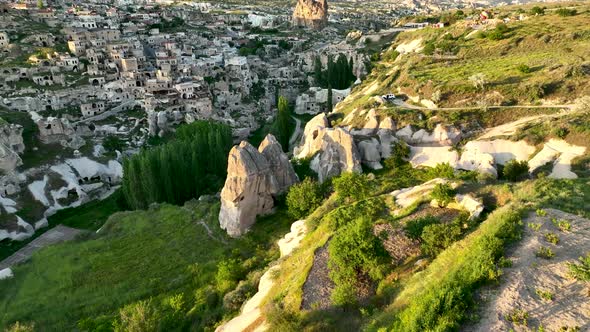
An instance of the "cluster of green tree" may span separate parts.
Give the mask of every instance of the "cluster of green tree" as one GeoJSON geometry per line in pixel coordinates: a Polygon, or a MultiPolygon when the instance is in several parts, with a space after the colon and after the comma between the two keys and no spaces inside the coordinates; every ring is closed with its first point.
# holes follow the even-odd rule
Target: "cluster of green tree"
{"type": "Polygon", "coordinates": [[[344,54],[340,54],[336,60],[331,56],[328,59],[327,67],[324,71],[320,57],[316,57],[314,61],[314,78],[316,83],[323,88],[346,89],[350,87],[355,82],[356,78],[353,71],[354,65],[352,57],[348,60],[344,54]]]}
{"type": "Polygon", "coordinates": [[[265,48],[264,47],[264,45],[267,45],[271,43],[271,42],[265,39],[256,38],[251,40],[247,43],[247,44],[239,48],[238,51],[239,55],[241,56],[256,55],[259,49],[265,48]]]}
{"type": "Polygon", "coordinates": [[[175,17],[171,20],[162,19],[160,23],[153,24],[148,27],[151,29],[158,29],[162,32],[170,32],[185,25],[185,21],[181,18],[179,17],[175,17]]]}
{"type": "Polygon", "coordinates": [[[496,25],[496,26],[493,30],[486,32],[482,31],[478,32],[477,37],[480,38],[487,38],[487,39],[495,41],[504,39],[508,36],[505,35],[510,31],[510,29],[507,25],[503,23],[500,23],[496,25]]]}
{"type": "Polygon", "coordinates": [[[280,31],[279,30],[275,28],[265,29],[258,27],[252,27],[249,31],[253,34],[276,34],[280,31]]]}
{"type": "Polygon", "coordinates": [[[288,101],[284,96],[280,96],[278,100],[278,111],[277,116],[270,132],[277,138],[277,140],[281,145],[284,151],[288,151],[289,147],[289,142],[292,130],[291,125],[292,120],[290,113],[290,106],[288,101]]]}
{"type": "Polygon", "coordinates": [[[203,193],[218,189],[226,175],[227,161],[227,156],[232,144],[231,130],[228,126],[218,123],[198,121],[191,124],[182,126],[177,130],[176,135],[177,140],[148,150],[144,150],[124,161],[124,166],[123,190],[128,204],[134,209],[144,209],[152,202],[166,202],[176,204],[180,204],[203,193]]]}

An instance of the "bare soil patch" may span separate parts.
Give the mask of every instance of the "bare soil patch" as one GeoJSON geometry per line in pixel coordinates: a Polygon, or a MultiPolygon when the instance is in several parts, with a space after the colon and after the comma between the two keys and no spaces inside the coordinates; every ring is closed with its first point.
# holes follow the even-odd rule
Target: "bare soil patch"
{"type": "Polygon", "coordinates": [[[532,213],[524,220],[525,228],[522,240],[506,255],[512,262],[512,266],[505,269],[498,286],[485,288],[480,292],[476,301],[482,304],[477,315],[482,318],[478,323],[464,327],[462,331],[538,331],[541,326],[544,331],[584,331],[590,330],[590,297],[589,284],[570,278],[567,262],[574,262],[581,256],[590,251],[590,220],[554,209],[546,209],[547,215],[542,217],[532,213]],[[562,231],[552,222],[553,218],[571,223],[570,231],[562,231]],[[538,257],[540,247],[548,248],[555,254],[549,259],[538,257]],[[560,239],[557,244],[550,243],[545,236],[549,233],[554,234],[560,239]]]}
{"type": "Polygon", "coordinates": [[[304,310],[320,309],[321,310],[327,309],[331,307],[331,301],[330,296],[335,286],[329,275],[329,270],[328,266],[329,254],[328,250],[329,240],[325,245],[319,248],[315,251],[313,265],[308,275],[303,287],[303,292],[301,308],[304,310]]]}

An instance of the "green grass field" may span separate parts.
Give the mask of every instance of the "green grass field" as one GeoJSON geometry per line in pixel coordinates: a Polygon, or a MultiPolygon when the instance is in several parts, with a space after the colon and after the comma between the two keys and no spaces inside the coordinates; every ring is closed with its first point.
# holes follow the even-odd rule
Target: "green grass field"
{"type": "MultiPolygon", "coordinates": [[[[100,316],[107,317],[107,323],[117,316],[119,307],[152,297],[159,303],[168,297],[180,294],[184,295],[186,307],[183,318],[188,324],[198,324],[206,313],[189,311],[197,304],[196,294],[199,289],[204,289],[215,283],[217,264],[224,259],[234,256],[243,266],[242,279],[251,271],[262,268],[279,254],[274,241],[287,231],[292,220],[283,214],[260,220],[251,233],[238,240],[229,239],[219,227],[217,219],[219,203],[187,203],[186,208],[166,205],[147,211],[124,212],[113,215],[97,235],[89,235],[76,241],[48,247],[36,253],[30,262],[14,268],[15,278],[0,282],[0,330],[15,322],[33,322],[39,331],[58,331],[73,330],[79,320],[105,320],[100,316]],[[201,220],[213,231],[209,236],[201,220]]],[[[217,299],[206,311],[210,320],[203,324],[213,324],[222,318],[224,313],[220,299],[224,294],[215,294],[217,299]]],[[[76,219],[71,211],[62,213],[65,222],[76,219]]],[[[89,222],[88,227],[95,228],[94,224],[89,222]]],[[[79,217],[90,219],[87,214],[79,217]]]]}

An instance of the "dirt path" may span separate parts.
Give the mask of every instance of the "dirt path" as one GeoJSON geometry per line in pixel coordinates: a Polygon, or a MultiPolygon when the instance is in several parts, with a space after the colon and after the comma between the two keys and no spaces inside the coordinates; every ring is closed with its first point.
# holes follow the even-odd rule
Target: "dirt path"
{"type": "Polygon", "coordinates": [[[28,260],[34,253],[44,247],[61,242],[68,241],[73,239],[84,231],[68,227],[62,225],[58,225],[44,233],[40,236],[32,241],[26,246],[22,248],[12,255],[0,262],[0,270],[10,267],[28,260]]]}
{"type": "Polygon", "coordinates": [[[590,251],[590,220],[557,210],[547,209],[547,216],[541,217],[532,212],[524,221],[525,228],[522,240],[506,255],[512,262],[512,266],[503,270],[504,274],[500,280],[500,286],[482,289],[478,301],[482,310],[477,315],[482,318],[476,325],[464,327],[463,331],[537,331],[541,325],[545,331],[559,331],[563,327],[568,327],[570,332],[575,326],[581,331],[590,331],[590,302],[588,284],[569,278],[567,264],[590,251]],[[562,232],[552,223],[552,218],[559,220],[567,220],[571,225],[571,231],[562,232]],[[555,255],[550,259],[539,258],[536,254],[541,247],[550,248],[555,255]],[[548,233],[552,233],[560,237],[557,245],[549,243],[544,236],[548,233]],[[520,314],[519,324],[508,317],[512,314],[520,314]],[[534,230],[529,224],[540,225],[539,230],[534,230]]]}
{"type": "Polygon", "coordinates": [[[313,265],[308,275],[303,287],[303,294],[301,307],[303,310],[320,309],[326,309],[330,308],[332,304],[331,299],[331,293],[335,286],[329,275],[328,263],[329,255],[328,249],[329,241],[322,247],[315,250],[313,265]]]}
{"type": "MultiPolygon", "coordinates": [[[[410,109],[420,110],[441,111],[448,111],[471,110],[479,110],[483,108],[481,106],[463,107],[432,108],[421,106],[412,105],[400,100],[397,100],[393,103],[398,106],[410,109]]],[[[571,109],[574,105],[516,105],[512,106],[488,106],[487,109],[516,109],[520,108],[539,109],[547,108],[562,109],[571,109]]]]}

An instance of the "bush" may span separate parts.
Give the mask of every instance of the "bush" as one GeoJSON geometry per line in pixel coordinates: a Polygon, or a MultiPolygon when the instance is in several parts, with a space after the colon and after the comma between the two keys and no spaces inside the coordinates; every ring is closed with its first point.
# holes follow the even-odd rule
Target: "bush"
{"type": "Polygon", "coordinates": [[[424,228],[430,225],[438,224],[439,220],[432,216],[427,216],[420,218],[411,220],[407,222],[404,228],[406,235],[413,239],[417,239],[421,238],[424,228]]]}
{"type": "Polygon", "coordinates": [[[34,332],[35,330],[35,325],[33,324],[26,324],[18,322],[16,322],[8,328],[7,327],[6,332],[34,332]]]}
{"type": "Polygon", "coordinates": [[[220,261],[217,266],[218,270],[215,278],[216,280],[217,288],[219,292],[224,293],[236,287],[238,280],[242,278],[243,271],[241,265],[237,259],[225,259],[227,260],[220,261]]]}
{"type": "Polygon", "coordinates": [[[390,259],[381,242],[373,232],[373,225],[369,218],[360,218],[345,226],[335,234],[329,245],[329,259],[330,277],[334,282],[336,287],[332,295],[332,300],[334,304],[342,306],[345,305],[353,305],[356,301],[356,294],[355,287],[358,275],[361,274],[367,275],[376,281],[384,277],[388,262],[390,259]]]}
{"type": "Polygon", "coordinates": [[[577,14],[577,10],[575,9],[560,8],[556,10],[556,14],[562,17],[574,16],[577,14]]]}
{"type": "Polygon", "coordinates": [[[323,198],[322,190],[320,184],[310,178],[305,178],[304,181],[291,187],[288,192],[286,200],[289,214],[297,219],[301,219],[307,216],[321,205],[323,198]]]}
{"type": "Polygon", "coordinates": [[[423,52],[426,55],[433,55],[436,49],[434,42],[430,41],[424,45],[423,52]]]}
{"type": "Polygon", "coordinates": [[[535,255],[538,257],[545,259],[550,259],[554,257],[555,255],[551,248],[545,247],[541,247],[536,251],[535,255]]]}
{"type": "Polygon", "coordinates": [[[431,194],[432,198],[436,200],[439,206],[440,207],[444,207],[454,200],[455,190],[448,184],[444,183],[436,184],[431,194]]]}
{"type": "Polygon", "coordinates": [[[590,252],[584,257],[579,257],[580,264],[572,263],[567,263],[570,275],[576,279],[583,281],[590,281],[590,252]]]}
{"type": "Polygon", "coordinates": [[[354,200],[360,200],[368,197],[371,191],[371,185],[367,175],[362,174],[354,172],[346,172],[341,175],[333,180],[334,188],[339,198],[343,199],[347,198],[351,198],[354,200]]]}
{"type": "Polygon", "coordinates": [[[555,245],[557,245],[559,242],[559,237],[554,233],[549,232],[551,233],[546,233],[545,236],[544,235],[546,241],[555,245]]]}
{"type": "Polygon", "coordinates": [[[451,179],[455,178],[455,172],[453,167],[448,163],[439,163],[434,167],[429,169],[428,171],[428,175],[430,179],[439,178],[451,179]]]}
{"type": "Polygon", "coordinates": [[[409,158],[410,154],[410,148],[406,143],[402,141],[397,141],[392,146],[392,152],[391,157],[385,160],[384,164],[388,169],[392,169],[405,163],[408,158],[409,158]]]}
{"type": "Polygon", "coordinates": [[[531,14],[536,15],[544,15],[545,13],[545,9],[538,6],[536,6],[531,9],[531,14]]]}
{"type": "Polygon", "coordinates": [[[114,322],[114,332],[142,332],[159,331],[159,323],[161,319],[161,316],[152,304],[151,300],[147,300],[145,301],[140,301],[123,307],[119,312],[119,319],[114,322]]]}
{"type": "Polygon", "coordinates": [[[552,218],[552,223],[563,232],[567,232],[571,230],[571,223],[568,221],[564,219],[560,219],[552,218]]]}
{"type": "Polygon", "coordinates": [[[522,180],[528,177],[529,168],[528,161],[523,161],[511,160],[506,163],[503,169],[503,177],[508,180],[513,182],[522,180]]]}
{"type": "Polygon", "coordinates": [[[528,321],[529,315],[526,311],[518,309],[515,309],[506,315],[506,319],[516,325],[528,326],[528,321]]]}
{"type": "Polygon", "coordinates": [[[520,64],[522,65],[517,66],[517,70],[522,73],[529,73],[531,72],[531,68],[529,66],[525,64],[520,64]]]}

